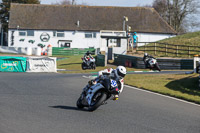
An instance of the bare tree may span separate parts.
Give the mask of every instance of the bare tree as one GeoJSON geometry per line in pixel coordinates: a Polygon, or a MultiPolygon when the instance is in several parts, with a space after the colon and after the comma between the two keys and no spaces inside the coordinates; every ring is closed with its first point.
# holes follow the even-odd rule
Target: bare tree
{"type": "Polygon", "coordinates": [[[54,3],[51,4],[58,5],[76,5],[76,1],[74,0],[62,0],[62,1],[54,3]]]}
{"type": "Polygon", "coordinates": [[[184,23],[188,15],[190,15],[196,13],[198,6],[198,5],[197,1],[193,0],[154,0],[152,7],[156,9],[155,10],[159,13],[161,17],[167,21],[169,25],[170,25],[179,33],[185,31],[185,27],[184,23]]]}

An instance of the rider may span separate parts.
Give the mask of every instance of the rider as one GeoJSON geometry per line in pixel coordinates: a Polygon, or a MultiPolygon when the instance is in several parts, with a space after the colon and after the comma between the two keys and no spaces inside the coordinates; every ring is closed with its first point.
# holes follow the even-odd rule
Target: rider
{"type": "Polygon", "coordinates": [[[90,51],[87,51],[84,56],[85,62],[86,60],[87,65],[89,65],[89,59],[92,58],[93,58],[90,51]]]}
{"type": "Polygon", "coordinates": [[[144,53],[143,62],[144,60],[145,68],[148,68],[149,66],[148,61],[150,58],[154,58],[155,59],[153,56],[149,55],[147,54],[149,53],[144,53]]]}
{"type": "MultiPolygon", "coordinates": [[[[105,69],[101,71],[98,72],[98,77],[94,80],[90,80],[88,83],[90,84],[85,88],[89,88],[92,84],[93,85],[97,83],[97,80],[101,79],[104,75],[109,75],[112,79],[117,81],[118,86],[119,90],[119,92],[120,94],[123,90],[124,85],[124,81],[123,77],[124,78],[126,74],[126,68],[123,66],[119,66],[115,69],[110,68],[106,69],[105,69]]],[[[114,96],[113,100],[118,100],[119,95],[117,94],[115,95],[114,96]]]]}

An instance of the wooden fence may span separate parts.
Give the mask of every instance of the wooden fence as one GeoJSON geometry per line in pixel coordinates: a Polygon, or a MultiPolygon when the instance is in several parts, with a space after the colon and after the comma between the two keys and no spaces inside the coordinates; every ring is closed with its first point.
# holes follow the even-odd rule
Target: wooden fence
{"type": "Polygon", "coordinates": [[[141,43],[145,45],[137,47],[136,51],[150,52],[152,54],[157,55],[174,56],[178,57],[179,56],[189,56],[187,57],[193,56],[197,54],[200,54],[200,47],[198,46],[194,46],[178,45],[170,44],[166,43],[150,42],[138,42],[139,45],[141,43]]]}

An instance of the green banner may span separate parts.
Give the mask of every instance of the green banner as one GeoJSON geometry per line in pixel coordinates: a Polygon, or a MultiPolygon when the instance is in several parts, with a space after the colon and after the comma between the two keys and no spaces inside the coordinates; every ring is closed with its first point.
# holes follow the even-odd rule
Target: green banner
{"type": "Polygon", "coordinates": [[[0,67],[1,65],[0,70],[2,72],[25,72],[26,70],[26,58],[22,57],[18,57],[6,56],[0,56],[0,67]]]}

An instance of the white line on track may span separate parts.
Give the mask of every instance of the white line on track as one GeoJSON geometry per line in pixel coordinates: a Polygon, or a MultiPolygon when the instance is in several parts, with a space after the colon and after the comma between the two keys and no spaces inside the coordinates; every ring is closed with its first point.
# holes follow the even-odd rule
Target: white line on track
{"type": "Polygon", "coordinates": [[[146,90],[141,89],[127,85],[124,85],[124,86],[132,89],[141,91],[153,94],[165,97],[171,99],[175,100],[186,103],[200,107],[200,105],[190,102],[176,98],[168,96],[161,94],[153,92],[146,90]]]}

